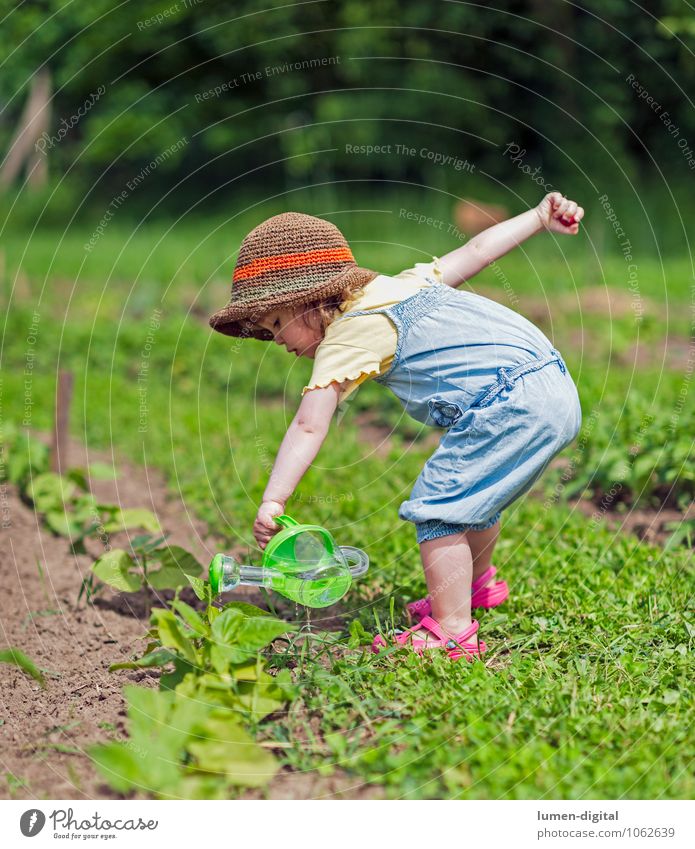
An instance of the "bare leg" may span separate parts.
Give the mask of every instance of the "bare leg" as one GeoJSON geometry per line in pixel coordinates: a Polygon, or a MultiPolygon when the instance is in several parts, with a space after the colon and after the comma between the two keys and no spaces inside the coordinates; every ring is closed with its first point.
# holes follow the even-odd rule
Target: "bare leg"
{"type": "Polygon", "coordinates": [[[454,636],[471,625],[471,589],[473,570],[473,557],[466,533],[458,533],[440,537],[420,543],[421,556],[432,607],[432,616],[446,632],[454,636]]]}
{"type": "Polygon", "coordinates": [[[473,561],[473,582],[486,570],[490,567],[494,548],[497,541],[500,529],[500,522],[498,521],[491,528],[480,531],[469,530],[466,535],[468,540],[473,561]]]}

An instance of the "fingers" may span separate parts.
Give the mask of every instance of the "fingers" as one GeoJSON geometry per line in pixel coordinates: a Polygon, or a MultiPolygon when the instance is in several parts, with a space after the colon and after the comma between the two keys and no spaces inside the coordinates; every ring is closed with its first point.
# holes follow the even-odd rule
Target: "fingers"
{"type": "Polygon", "coordinates": [[[273,517],[266,513],[261,512],[258,515],[256,520],[262,528],[268,531],[272,534],[280,530],[280,525],[274,522],[273,517]]]}
{"type": "Polygon", "coordinates": [[[578,205],[566,198],[562,198],[559,202],[554,203],[554,207],[552,217],[557,220],[571,217],[570,211],[576,211],[578,205]]]}
{"type": "Polygon", "coordinates": [[[253,528],[253,533],[255,538],[261,549],[265,548],[269,540],[280,530],[280,526],[274,522],[272,516],[267,513],[261,512],[257,515],[253,528]]]}
{"type": "Polygon", "coordinates": [[[556,206],[551,217],[565,227],[573,227],[572,232],[576,232],[574,225],[578,223],[584,216],[584,209],[575,202],[564,197],[556,206]]]}
{"type": "Polygon", "coordinates": [[[254,525],[253,534],[260,548],[264,549],[269,541],[275,533],[269,530],[257,522],[254,525]]]}

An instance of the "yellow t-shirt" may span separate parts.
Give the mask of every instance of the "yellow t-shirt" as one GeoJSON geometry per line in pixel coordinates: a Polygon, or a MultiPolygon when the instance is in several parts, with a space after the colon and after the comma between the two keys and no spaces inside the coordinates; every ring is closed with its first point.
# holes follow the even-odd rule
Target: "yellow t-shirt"
{"type": "MultiPolygon", "coordinates": [[[[327,327],[322,341],[316,350],[311,378],[307,386],[303,387],[302,396],[311,389],[328,386],[332,382],[344,383],[339,396],[339,404],[343,401],[364,381],[385,372],[391,364],[397,347],[397,332],[391,321],[383,314],[377,314],[343,318],[339,321],[334,321],[327,327]]],[[[418,263],[394,276],[379,275],[366,285],[362,293],[347,303],[344,312],[391,306],[404,300],[423,288],[432,285],[431,280],[444,281],[436,256],[431,263],[418,263]]]]}

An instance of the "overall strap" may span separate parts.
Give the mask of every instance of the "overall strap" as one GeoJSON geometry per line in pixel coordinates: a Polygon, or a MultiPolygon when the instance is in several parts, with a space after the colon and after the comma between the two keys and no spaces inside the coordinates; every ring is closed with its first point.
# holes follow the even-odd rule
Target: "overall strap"
{"type": "Polygon", "coordinates": [[[342,314],[336,321],[338,321],[343,318],[363,315],[384,313],[388,313],[393,307],[380,307],[364,310],[359,310],[347,312],[342,314]]]}
{"type": "Polygon", "coordinates": [[[432,285],[420,289],[406,298],[388,307],[380,307],[369,309],[351,311],[343,314],[340,318],[380,313],[387,314],[391,319],[395,316],[403,318],[410,324],[429,309],[438,305],[451,293],[452,288],[438,281],[431,280],[432,285]]]}
{"type": "Polygon", "coordinates": [[[380,313],[386,315],[395,325],[397,332],[397,344],[392,363],[386,372],[374,378],[375,382],[386,383],[393,374],[400,362],[409,329],[420,318],[444,302],[452,293],[451,287],[437,281],[433,281],[433,285],[421,289],[407,298],[388,307],[379,307],[371,309],[350,311],[344,314],[334,321],[339,321],[343,318],[380,313]]]}

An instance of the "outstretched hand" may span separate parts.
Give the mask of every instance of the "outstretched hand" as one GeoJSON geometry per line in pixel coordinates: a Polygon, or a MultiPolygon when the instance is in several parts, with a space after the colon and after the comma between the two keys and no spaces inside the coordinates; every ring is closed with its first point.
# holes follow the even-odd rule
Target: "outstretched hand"
{"type": "Polygon", "coordinates": [[[281,526],[273,521],[274,516],[281,515],[284,511],[284,505],[278,502],[272,501],[265,501],[260,505],[253,528],[253,533],[255,538],[261,549],[265,549],[268,542],[275,534],[281,530],[281,526]]]}
{"type": "Polygon", "coordinates": [[[577,235],[579,228],[579,221],[584,217],[584,209],[575,202],[566,198],[559,192],[551,192],[545,196],[535,209],[544,228],[554,233],[577,235]]]}

